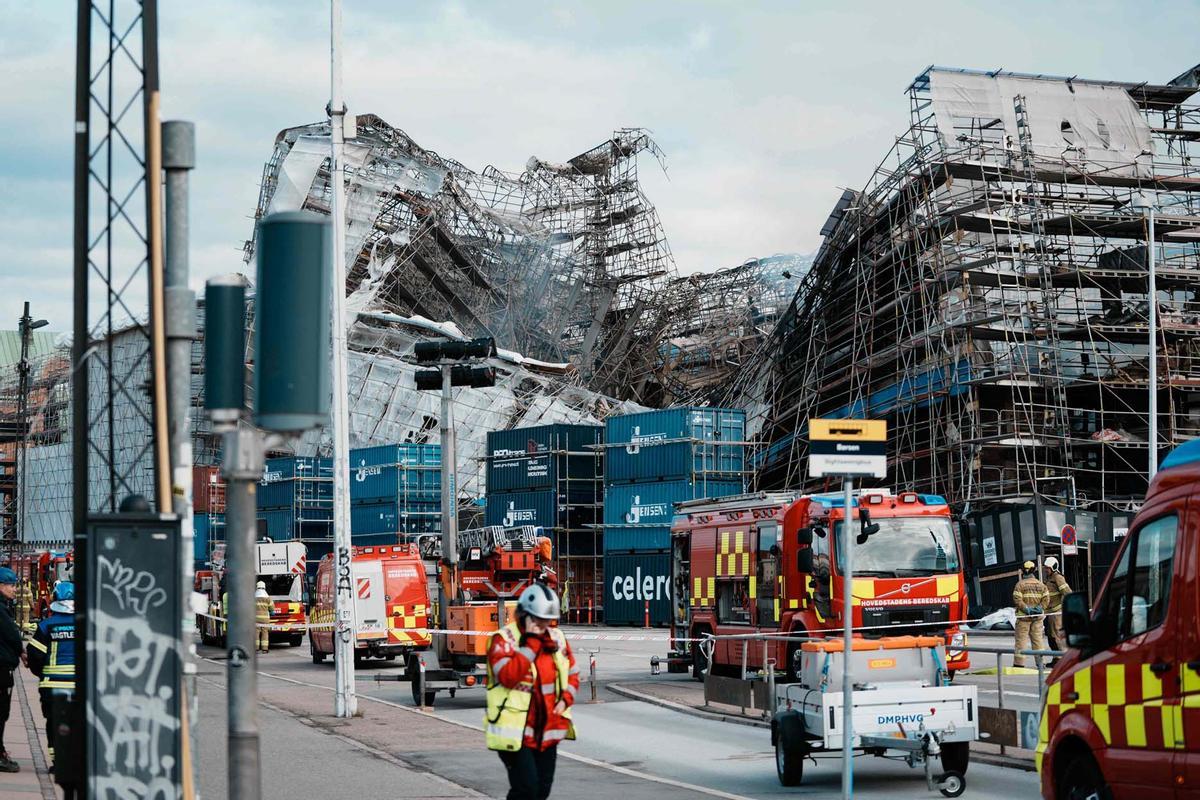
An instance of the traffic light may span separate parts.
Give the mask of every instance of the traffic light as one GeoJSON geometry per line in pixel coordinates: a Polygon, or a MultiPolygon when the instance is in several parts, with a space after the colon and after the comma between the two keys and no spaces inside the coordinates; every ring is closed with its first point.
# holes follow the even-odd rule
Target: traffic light
{"type": "MultiPolygon", "coordinates": [[[[483,388],[495,385],[495,370],[491,367],[484,365],[452,365],[451,370],[451,386],[465,386],[473,388],[483,388]]],[[[420,370],[415,373],[416,389],[428,391],[440,390],[442,386],[442,374],[440,369],[433,370],[420,370]]]]}
{"type": "Polygon", "coordinates": [[[423,342],[419,342],[414,345],[414,354],[419,364],[427,364],[436,363],[442,360],[463,360],[471,358],[487,358],[495,356],[497,352],[494,337],[483,337],[470,340],[450,340],[423,342]]]}

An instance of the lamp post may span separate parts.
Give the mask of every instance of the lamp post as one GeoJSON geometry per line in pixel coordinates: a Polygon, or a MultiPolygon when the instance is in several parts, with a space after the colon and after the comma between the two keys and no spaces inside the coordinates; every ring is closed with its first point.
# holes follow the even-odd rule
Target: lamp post
{"type": "Polygon", "coordinates": [[[1157,472],[1158,446],[1157,394],[1158,390],[1157,371],[1157,305],[1156,282],[1155,227],[1156,198],[1150,192],[1140,192],[1135,199],[1135,207],[1145,210],[1147,215],[1148,315],[1148,442],[1149,446],[1148,459],[1148,482],[1152,481],[1157,472]]]}
{"type": "Polygon", "coordinates": [[[19,378],[18,417],[20,428],[20,456],[18,460],[18,501],[16,527],[18,534],[17,538],[20,543],[24,543],[26,535],[26,473],[29,426],[28,412],[29,380],[30,367],[28,361],[29,349],[32,331],[46,326],[50,323],[45,319],[33,320],[30,314],[30,303],[25,301],[23,314],[19,320],[19,331],[21,343],[21,355],[18,367],[19,378]]]}

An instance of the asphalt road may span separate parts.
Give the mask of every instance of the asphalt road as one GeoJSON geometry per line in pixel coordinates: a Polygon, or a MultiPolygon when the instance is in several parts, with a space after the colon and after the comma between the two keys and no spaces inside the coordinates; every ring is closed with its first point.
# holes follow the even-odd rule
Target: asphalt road
{"type": "MultiPolygon", "coordinates": [[[[776,779],[768,733],[761,729],[689,716],[618,696],[603,689],[607,682],[690,679],[666,673],[651,679],[649,658],[666,653],[667,637],[661,630],[566,628],[585,676],[588,651],[596,651],[599,702],[578,704],[575,715],[581,738],[561,747],[556,795],[635,798],[771,798],[789,795],[833,798],[840,796],[841,760],[836,757],[807,763],[803,786],[784,789],[776,779]]],[[[295,736],[325,736],[332,710],[333,666],[311,664],[306,644],[299,648],[278,648],[260,659],[262,694],[272,706],[263,713],[264,776],[308,788],[308,771],[319,770],[342,787],[341,793],[362,800],[372,797],[447,796],[442,785],[427,795],[371,791],[379,771],[387,771],[376,757],[374,772],[355,763],[375,748],[393,757],[398,768],[426,770],[460,788],[484,796],[503,796],[504,787],[492,755],[483,750],[480,731],[483,691],[460,692],[455,699],[441,694],[431,715],[414,710],[407,682],[374,682],[374,675],[393,676],[403,672],[398,663],[370,663],[359,671],[360,706],[369,719],[384,717],[388,722],[377,731],[340,730],[338,742],[327,758],[293,759],[274,743],[295,736]],[[353,792],[338,776],[345,774],[345,781],[367,784],[353,792]],[[414,738],[413,725],[436,726],[414,738]],[[445,747],[426,746],[445,739],[445,747]]],[[[856,759],[856,796],[866,798],[941,797],[926,789],[922,774],[901,762],[865,757],[856,759]]],[[[967,798],[1037,797],[1037,777],[1033,773],[974,763],[968,774],[967,798]]],[[[207,661],[204,668],[210,696],[202,695],[205,742],[218,741],[221,723],[210,704],[223,702],[221,664],[207,661]]],[[[1006,698],[1037,704],[1035,678],[1006,676],[1006,698]],[[1030,697],[1016,695],[1026,683],[1030,697]]],[[[219,651],[202,646],[202,656],[220,659],[219,651]]],[[[995,676],[969,679],[994,685],[995,676]]],[[[309,796],[324,796],[315,783],[309,796]]],[[[581,694],[586,701],[590,693],[586,683],[581,694]]]]}

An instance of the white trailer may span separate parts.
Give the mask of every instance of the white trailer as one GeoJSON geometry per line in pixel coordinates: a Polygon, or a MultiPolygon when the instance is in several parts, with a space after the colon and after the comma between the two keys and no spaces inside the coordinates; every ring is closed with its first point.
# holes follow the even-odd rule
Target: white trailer
{"type": "MultiPolygon", "coordinates": [[[[923,767],[929,789],[937,788],[945,797],[958,797],[965,788],[965,774],[969,760],[969,743],[978,736],[978,703],[976,686],[949,684],[943,640],[935,637],[896,637],[871,640],[856,640],[851,653],[854,688],[852,704],[853,734],[851,748],[860,753],[906,761],[911,767],[923,767]],[[942,770],[935,775],[933,758],[940,759],[942,770]]],[[[785,786],[796,786],[802,781],[804,760],[820,754],[840,755],[844,742],[842,677],[844,652],[841,639],[803,643],[799,682],[777,685],[771,731],[779,780],[785,786]]]]}

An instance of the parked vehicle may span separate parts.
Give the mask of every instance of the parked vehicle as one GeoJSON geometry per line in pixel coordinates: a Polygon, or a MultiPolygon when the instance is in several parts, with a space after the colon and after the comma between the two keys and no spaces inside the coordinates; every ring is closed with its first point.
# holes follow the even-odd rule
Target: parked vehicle
{"type": "MultiPolygon", "coordinates": [[[[710,666],[708,655],[693,642],[705,635],[763,632],[818,636],[841,632],[844,624],[843,587],[838,554],[845,511],[842,494],[799,495],[784,492],[754,494],[678,503],[672,532],[673,650],[668,661],[671,671],[685,671],[689,662],[697,680],[710,666]]],[[[885,489],[862,489],[853,498],[859,514],[854,560],[852,624],[866,636],[937,635],[945,638],[951,672],[969,667],[968,653],[957,649],[967,642],[958,624],[966,618],[968,603],[949,508],[943,497],[906,492],[894,495],[885,489]]],[[[788,680],[796,680],[801,649],[799,641],[771,640],[763,651],[744,654],[753,668],[766,658],[786,667],[788,680]]],[[[720,638],[711,654],[711,666],[728,673],[741,668],[745,640],[720,638]]]]}
{"type": "Polygon", "coordinates": [[[1146,800],[1200,798],[1200,573],[1200,439],[1176,447],[1163,461],[1109,571],[1090,614],[1084,592],[1066,596],[1062,618],[1070,648],[1050,673],[1042,713],[1036,757],[1044,800],[1091,797],[1146,800]]]}
{"type": "MultiPolygon", "coordinates": [[[[307,561],[307,549],[301,542],[273,542],[266,540],[255,544],[256,580],[263,582],[272,601],[270,638],[296,646],[302,642],[307,626],[307,615],[304,602],[305,576],[307,561]]],[[[197,625],[203,643],[225,647],[225,606],[223,599],[226,570],[226,546],[220,543],[213,551],[210,570],[196,571],[195,589],[208,597],[208,614],[197,615],[197,625]]]]}
{"type": "MultiPolygon", "coordinates": [[[[353,547],[351,551],[350,577],[356,628],[354,642],[355,659],[382,658],[390,661],[430,646],[432,638],[429,632],[432,610],[424,565],[417,545],[396,545],[353,547]]],[[[309,632],[310,650],[314,663],[320,663],[334,653],[334,638],[336,575],[335,554],[329,554],[322,559],[317,570],[315,602],[310,617],[315,627],[309,632]]]]}

